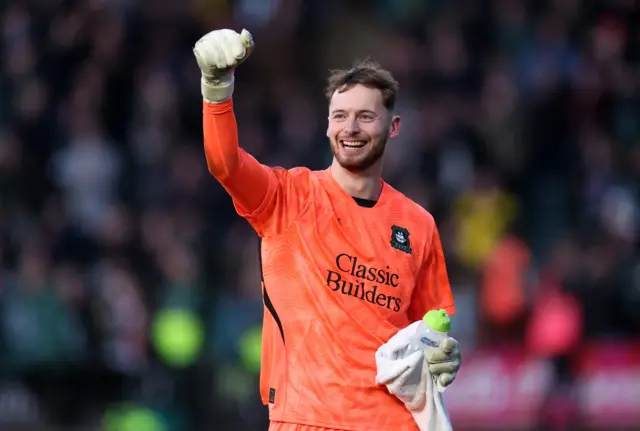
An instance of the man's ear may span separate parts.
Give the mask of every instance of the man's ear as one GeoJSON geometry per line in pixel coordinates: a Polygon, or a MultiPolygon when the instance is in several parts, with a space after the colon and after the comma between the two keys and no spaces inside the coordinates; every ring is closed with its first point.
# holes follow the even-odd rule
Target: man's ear
{"type": "Polygon", "coordinates": [[[401,120],[400,116],[393,116],[390,123],[389,128],[389,137],[390,139],[394,138],[399,134],[401,126],[401,120]]]}

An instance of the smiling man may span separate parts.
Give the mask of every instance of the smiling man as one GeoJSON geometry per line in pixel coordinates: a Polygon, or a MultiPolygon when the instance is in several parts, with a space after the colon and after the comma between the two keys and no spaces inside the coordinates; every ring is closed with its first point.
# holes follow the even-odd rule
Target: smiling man
{"type": "MultiPolygon", "coordinates": [[[[334,156],[332,166],[320,172],[301,167],[288,169],[264,166],[239,147],[237,125],[233,110],[234,69],[248,57],[254,45],[249,32],[239,33],[227,29],[210,32],[196,43],[194,53],[202,73],[204,147],[209,170],[232,197],[236,211],[249,222],[261,238],[262,286],[265,307],[260,389],[263,402],[269,405],[271,430],[315,430],[418,431],[409,410],[383,386],[376,385],[375,351],[398,331],[433,309],[445,308],[452,315],[455,311],[438,232],[432,215],[381,179],[384,150],[388,141],[399,134],[401,121],[393,112],[398,85],[389,72],[372,63],[362,63],[349,70],[333,72],[328,84],[329,118],[327,133],[334,156]]],[[[453,381],[461,361],[457,341],[448,337],[439,349],[427,356],[430,370],[445,387],[453,381]]]]}
{"type": "Polygon", "coordinates": [[[381,181],[382,159],[388,139],[394,138],[399,133],[401,121],[399,117],[391,114],[395,102],[398,85],[389,72],[372,63],[364,62],[350,70],[334,72],[330,77],[326,93],[329,103],[329,122],[327,133],[334,157],[331,170],[335,179],[354,197],[374,201],[379,197],[383,185],[381,181]]]}

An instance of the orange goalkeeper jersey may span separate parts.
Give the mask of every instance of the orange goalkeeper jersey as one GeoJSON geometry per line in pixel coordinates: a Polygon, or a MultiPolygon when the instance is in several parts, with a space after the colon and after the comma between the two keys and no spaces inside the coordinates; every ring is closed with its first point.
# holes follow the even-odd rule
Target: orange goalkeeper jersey
{"type": "Polygon", "coordinates": [[[271,420],[344,430],[381,431],[418,431],[410,412],[383,386],[376,385],[375,351],[399,330],[421,317],[430,309],[444,308],[452,315],[455,311],[438,232],[432,215],[384,182],[378,202],[372,207],[362,207],[335,182],[330,170],[312,171],[306,168],[283,169],[264,166],[238,147],[237,128],[231,102],[204,105],[205,150],[210,171],[232,196],[237,213],[248,221],[261,238],[262,285],[265,308],[260,386],[262,399],[269,407],[271,420]]]}

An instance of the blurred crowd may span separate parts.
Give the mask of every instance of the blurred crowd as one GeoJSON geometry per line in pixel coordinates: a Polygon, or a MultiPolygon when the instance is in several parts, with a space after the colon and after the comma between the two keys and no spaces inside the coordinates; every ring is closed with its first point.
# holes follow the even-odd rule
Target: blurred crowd
{"type": "Polygon", "coordinates": [[[230,199],[207,172],[203,154],[199,73],[190,49],[200,36],[214,28],[250,29],[257,43],[253,57],[238,70],[235,102],[242,146],[265,164],[323,169],[332,159],[325,135],[327,102],[323,98],[324,80],[329,69],[351,66],[355,59],[372,58],[391,70],[401,83],[398,110],[404,121],[400,137],[387,145],[384,179],[435,214],[442,236],[458,311],[453,331],[462,343],[464,355],[488,345],[516,346],[553,363],[558,392],[572,379],[571,363],[583,340],[637,338],[640,331],[640,6],[636,0],[372,0],[368,1],[290,0],[3,0],[0,7],[0,426],[22,424],[70,429],[148,430],[265,429],[266,410],[258,400],[257,379],[262,311],[256,237],[246,222],[235,215],[230,199]],[[184,311],[175,326],[158,324],[164,311],[184,311]],[[177,359],[172,349],[193,349],[177,359]],[[187,330],[194,345],[184,346],[187,330]]]}

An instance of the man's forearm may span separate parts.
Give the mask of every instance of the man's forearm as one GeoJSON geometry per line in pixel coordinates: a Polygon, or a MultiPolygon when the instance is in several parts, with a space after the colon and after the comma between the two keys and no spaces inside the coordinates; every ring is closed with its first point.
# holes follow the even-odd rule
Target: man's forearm
{"type": "Polygon", "coordinates": [[[207,164],[209,171],[218,181],[223,182],[232,176],[238,167],[240,158],[239,153],[238,133],[236,119],[233,110],[233,104],[231,98],[227,101],[222,103],[209,103],[203,100],[203,127],[205,152],[207,164]]]}
{"type": "Polygon", "coordinates": [[[237,122],[233,110],[233,103],[231,99],[221,103],[209,103],[203,100],[203,124],[205,155],[209,172],[222,184],[236,202],[247,211],[253,211],[261,205],[267,194],[270,183],[269,178],[270,173],[268,168],[258,162],[254,158],[239,147],[237,122]]]}

